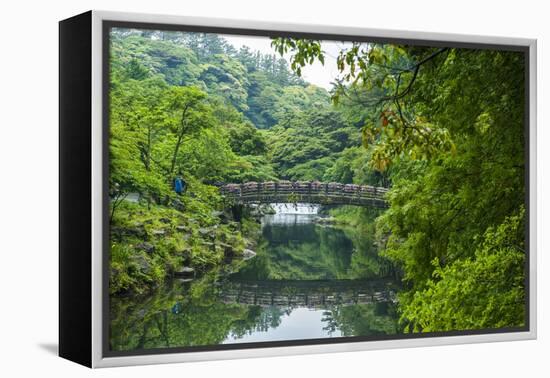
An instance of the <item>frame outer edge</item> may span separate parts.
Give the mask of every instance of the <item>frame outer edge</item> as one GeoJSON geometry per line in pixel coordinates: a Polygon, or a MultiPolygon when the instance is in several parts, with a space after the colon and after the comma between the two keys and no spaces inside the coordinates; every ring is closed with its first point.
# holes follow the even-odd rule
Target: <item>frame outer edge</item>
{"type": "Polygon", "coordinates": [[[234,19],[156,14],[150,14],[127,12],[105,11],[94,11],[102,20],[115,21],[123,21],[139,23],[180,24],[184,25],[197,26],[218,27],[257,30],[265,30],[312,33],[343,35],[361,35],[371,37],[434,41],[461,43],[496,44],[523,46],[530,46],[535,40],[530,38],[508,37],[467,34],[443,33],[420,31],[410,31],[395,29],[379,29],[349,26],[344,26],[303,23],[291,23],[234,19]],[[402,37],[405,32],[407,37],[402,37]]]}
{"type": "Polygon", "coordinates": [[[108,367],[231,359],[342,352],[375,350],[410,347],[419,347],[537,339],[536,263],[538,230],[537,197],[537,125],[536,120],[537,102],[537,40],[529,38],[513,38],[494,36],[436,33],[416,31],[389,30],[309,24],[276,23],[245,20],[102,11],[92,11],[92,192],[92,368],[108,367]],[[102,188],[103,180],[102,141],[103,137],[102,124],[102,25],[102,21],[118,21],[169,24],[176,24],[215,27],[267,30],[365,36],[384,38],[402,38],[405,33],[407,39],[434,41],[445,41],[453,43],[502,44],[529,47],[529,199],[530,258],[529,269],[529,331],[491,334],[454,336],[362,342],[229,350],[198,352],[157,354],[117,357],[103,357],[102,288],[102,234],[103,226],[102,211],[103,197],[102,188]]]}
{"type": "Polygon", "coordinates": [[[540,183],[537,176],[538,167],[537,108],[537,80],[538,74],[537,63],[537,40],[534,39],[529,42],[529,226],[529,284],[529,313],[530,317],[529,322],[529,332],[533,339],[537,339],[537,273],[538,237],[543,234],[538,231],[541,225],[538,221],[538,186],[540,183]]]}
{"type": "Polygon", "coordinates": [[[92,277],[92,332],[92,368],[99,367],[102,356],[102,325],[102,313],[103,309],[102,300],[103,287],[102,282],[103,250],[102,246],[103,236],[103,213],[102,209],[103,199],[102,187],[103,183],[102,156],[102,140],[103,136],[102,129],[102,110],[103,106],[102,95],[102,20],[97,11],[92,11],[92,20],[91,24],[92,30],[92,89],[92,128],[91,132],[92,146],[92,206],[92,257],[91,261],[92,277]]]}

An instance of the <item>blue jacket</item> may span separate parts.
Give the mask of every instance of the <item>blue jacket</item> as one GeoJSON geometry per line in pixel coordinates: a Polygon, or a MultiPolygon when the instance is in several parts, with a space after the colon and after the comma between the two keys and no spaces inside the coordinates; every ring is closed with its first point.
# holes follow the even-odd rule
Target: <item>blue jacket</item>
{"type": "Polygon", "coordinates": [[[185,187],[185,183],[182,178],[179,177],[174,180],[174,189],[177,194],[181,194],[184,191],[185,187]]]}

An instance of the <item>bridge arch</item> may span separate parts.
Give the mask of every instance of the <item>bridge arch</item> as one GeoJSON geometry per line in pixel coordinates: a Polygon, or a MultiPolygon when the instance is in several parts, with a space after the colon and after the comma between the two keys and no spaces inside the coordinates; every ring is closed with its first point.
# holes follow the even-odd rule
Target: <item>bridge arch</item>
{"type": "Polygon", "coordinates": [[[248,182],[240,184],[227,183],[221,186],[220,191],[224,198],[236,204],[288,203],[308,203],[326,205],[351,205],[371,207],[386,208],[387,204],[385,196],[389,189],[365,185],[345,184],[332,182],[326,183],[315,181],[310,182],[298,181],[293,182],[289,181],[268,182],[248,182]]]}

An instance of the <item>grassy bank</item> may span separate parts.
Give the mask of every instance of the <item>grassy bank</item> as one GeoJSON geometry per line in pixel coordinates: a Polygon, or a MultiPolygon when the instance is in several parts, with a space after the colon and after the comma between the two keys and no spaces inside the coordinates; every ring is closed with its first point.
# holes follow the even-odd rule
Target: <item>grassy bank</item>
{"type": "Polygon", "coordinates": [[[160,205],[148,206],[144,204],[125,201],[119,206],[111,222],[110,294],[143,293],[161,284],[170,276],[184,268],[197,274],[219,265],[226,260],[241,256],[244,249],[253,247],[258,226],[254,220],[246,217],[239,223],[233,221],[227,212],[204,209],[200,211],[181,211],[160,205]]]}
{"type": "Polygon", "coordinates": [[[369,231],[375,231],[375,219],[384,211],[376,208],[370,208],[355,206],[338,206],[338,207],[330,209],[326,211],[335,224],[344,226],[357,227],[367,227],[369,231]]]}

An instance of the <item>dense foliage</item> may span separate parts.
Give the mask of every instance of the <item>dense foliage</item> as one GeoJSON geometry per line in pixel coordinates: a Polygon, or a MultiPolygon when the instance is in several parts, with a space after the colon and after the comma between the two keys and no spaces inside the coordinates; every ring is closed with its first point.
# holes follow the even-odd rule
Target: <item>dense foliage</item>
{"type": "MultiPolygon", "coordinates": [[[[376,222],[377,239],[362,246],[353,269],[358,276],[381,270],[401,275],[406,288],[398,298],[402,326],[409,332],[524,326],[525,201],[524,118],[524,61],[521,52],[347,43],[336,60],[340,72],[330,93],[299,78],[304,68],[315,61],[326,61],[321,41],[280,38],[273,40],[274,51],[290,57],[290,68],[283,58],[234,47],[221,37],[211,34],[114,29],[111,42],[110,143],[110,183],[112,236],[111,292],[142,291],[163,281],[167,274],[187,265],[204,270],[220,264],[229,255],[237,255],[254,243],[255,223],[246,217],[240,223],[232,220],[214,184],[222,182],[285,180],[319,180],[390,187],[387,210],[374,216],[366,209],[332,209],[332,215],[359,230],[371,232],[376,222]],[[185,195],[174,194],[173,181],[180,175],[187,184],[185,195]],[[370,256],[373,243],[381,246],[383,256],[370,256]],[[128,202],[128,195],[138,193],[138,202],[128,202]],[[389,258],[398,268],[388,267],[389,258]]],[[[289,274],[301,263],[315,258],[319,245],[306,245],[299,255],[288,256],[289,265],[271,267],[272,279],[289,274]]],[[[373,308],[338,310],[337,319],[355,316],[370,320],[373,308]]],[[[329,241],[321,249],[323,263],[332,264],[329,241]]],[[[336,264],[330,268],[336,278],[341,272],[336,264]]],[[[235,307],[235,317],[250,316],[235,307]]],[[[319,278],[315,271],[301,278],[319,278]]],[[[379,327],[393,328],[390,323],[379,327]]]]}
{"type": "MultiPolygon", "coordinates": [[[[523,205],[525,200],[524,121],[524,58],[520,52],[420,47],[353,43],[349,48],[343,49],[337,61],[341,74],[332,94],[333,101],[362,117],[363,144],[370,153],[369,165],[388,174],[393,187],[387,198],[391,207],[378,219],[379,235],[385,246],[384,254],[401,266],[409,289],[400,296],[401,319],[410,331],[427,331],[524,326],[524,248],[523,205]],[[498,240],[503,229],[509,232],[505,243],[498,240]],[[487,282],[479,278],[490,277],[487,282]]],[[[282,53],[291,53],[294,68],[325,58],[319,41],[306,41],[281,38],[274,40],[273,45],[282,53]]]]}
{"type": "Polygon", "coordinates": [[[525,251],[516,244],[518,239],[521,240],[524,230],[523,212],[515,216],[509,218],[496,229],[490,228],[485,234],[480,245],[471,257],[458,260],[452,264],[442,266],[437,258],[432,261],[435,268],[432,279],[428,280],[426,288],[413,294],[411,304],[403,311],[403,317],[409,322],[409,331],[434,331],[479,328],[497,328],[521,325],[524,321],[524,287],[523,272],[525,251]],[[484,298],[483,302],[478,298],[484,298]]]}

